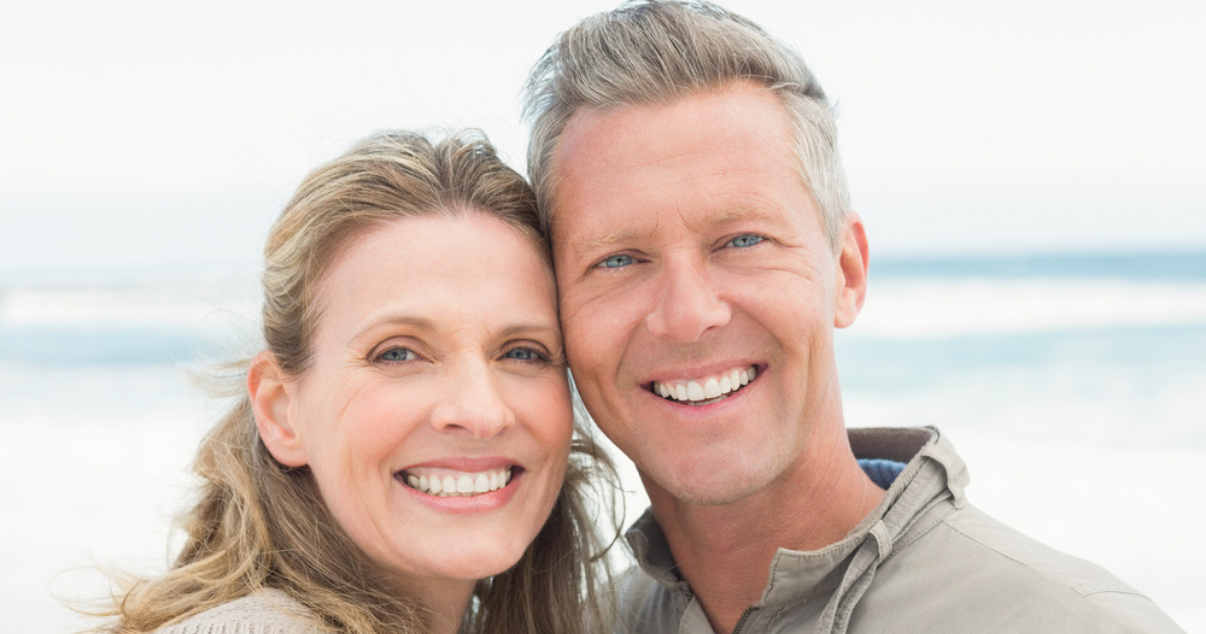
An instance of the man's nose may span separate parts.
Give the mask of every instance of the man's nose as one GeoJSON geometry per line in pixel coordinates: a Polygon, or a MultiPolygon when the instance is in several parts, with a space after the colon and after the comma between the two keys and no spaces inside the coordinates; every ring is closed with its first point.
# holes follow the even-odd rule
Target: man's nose
{"type": "Polygon", "coordinates": [[[698,340],[708,330],[726,325],[731,320],[731,307],[718,293],[703,262],[667,261],[662,272],[661,286],[652,309],[646,319],[647,329],[656,336],[682,342],[692,342],[698,340]]]}
{"type": "Polygon", "coordinates": [[[497,379],[492,372],[488,360],[483,360],[457,364],[449,376],[441,401],[434,409],[431,416],[431,424],[438,432],[463,435],[478,439],[491,438],[514,426],[516,422],[514,413],[503,398],[497,379]]]}

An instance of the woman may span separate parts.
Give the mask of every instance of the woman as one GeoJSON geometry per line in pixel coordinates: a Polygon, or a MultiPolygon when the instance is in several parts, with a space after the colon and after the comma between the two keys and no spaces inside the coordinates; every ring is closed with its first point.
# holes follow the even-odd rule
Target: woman
{"type": "Polygon", "coordinates": [[[200,501],[185,516],[186,545],[167,575],[134,585],[118,603],[112,632],[569,632],[605,626],[598,573],[603,550],[587,511],[587,488],[593,478],[615,479],[610,461],[574,428],[547,244],[539,232],[533,194],[520,176],[501,162],[482,135],[468,133],[435,142],[410,132],[376,134],[307,177],[273,228],[265,249],[263,320],[267,347],[249,364],[246,395],[204,440],[195,467],[203,482],[200,501]]]}

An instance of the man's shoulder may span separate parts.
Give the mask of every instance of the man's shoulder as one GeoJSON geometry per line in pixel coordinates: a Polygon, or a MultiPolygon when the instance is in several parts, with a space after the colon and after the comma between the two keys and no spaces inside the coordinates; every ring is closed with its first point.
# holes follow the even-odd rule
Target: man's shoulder
{"type": "Polygon", "coordinates": [[[1026,630],[1033,634],[1045,632],[1177,632],[1183,631],[1145,595],[1095,564],[1055,550],[1011,528],[969,505],[946,514],[926,531],[904,537],[878,571],[873,584],[856,611],[868,616],[880,611],[897,614],[893,620],[905,626],[911,618],[928,631],[1026,630]]]}
{"type": "Polygon", "coordinates": [[[317,625],[307,609],[283,592],[271,589],[264,589],[203,611],[183,621],[159,630],[156,634],[318,634],[323,631],[317,625]]]}

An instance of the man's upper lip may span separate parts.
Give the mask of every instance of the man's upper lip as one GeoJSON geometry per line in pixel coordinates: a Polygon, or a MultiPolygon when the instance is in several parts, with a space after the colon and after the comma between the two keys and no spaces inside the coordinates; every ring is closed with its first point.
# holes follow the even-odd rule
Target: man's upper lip
{"type": "Polygon", "coordinates": [[[421,468],[454,470],[468,472],[480,472],[495,469],[502,469],[520,465],[519,461],[509,458],[497,456],[478,457],[456,456],[450,456],[426,460],[410,464],[397,470],[402,471],[421,468]]]}
{"type": "Polygon", "coordinates": [[[765,366],[755,361],[740,360],[722,363],[711,363],[705,366],[693,366],[685,369],[681,367],[672,369],[668,369],[649,374],[647,378],[640,382],[643,386],[654,382],[661,383],[668,383],[682,381],[696,380],[736,369],[742,369],[754,366],[761,371],[765,366]]]}

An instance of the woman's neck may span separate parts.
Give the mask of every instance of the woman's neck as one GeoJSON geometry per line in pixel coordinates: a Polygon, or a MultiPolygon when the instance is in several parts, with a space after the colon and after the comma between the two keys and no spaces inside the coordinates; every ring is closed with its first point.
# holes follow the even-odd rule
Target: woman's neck
{"type": "Polygon", "coordinates": [[[432,634],[455,634],[459,629],[465,613],[472,598],[476,582],[472,580],[444,579],[426,579],[418,580],[415,590],[420,598],[431,611],[432,617],[432,634]]]}

